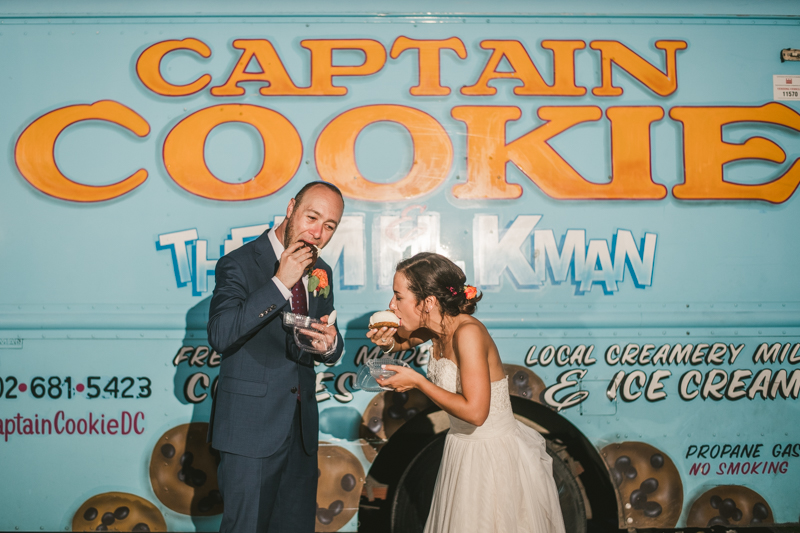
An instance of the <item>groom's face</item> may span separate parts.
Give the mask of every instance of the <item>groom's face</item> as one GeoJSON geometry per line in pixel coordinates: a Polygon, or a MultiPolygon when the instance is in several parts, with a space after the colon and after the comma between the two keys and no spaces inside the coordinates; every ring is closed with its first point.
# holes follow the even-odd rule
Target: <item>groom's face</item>
{"type": "Polygon", "coordinates": [[[298,204],[293,198],[287,209],[286,229],[284,233],[284,246],[288,247],[295,242],[302,241],[316,245],[320,249],[327,245],[339,224],[342,215],[343,207],[342,199],[336,193],[324,186],[315,186],[305,192],[298,204]]]}

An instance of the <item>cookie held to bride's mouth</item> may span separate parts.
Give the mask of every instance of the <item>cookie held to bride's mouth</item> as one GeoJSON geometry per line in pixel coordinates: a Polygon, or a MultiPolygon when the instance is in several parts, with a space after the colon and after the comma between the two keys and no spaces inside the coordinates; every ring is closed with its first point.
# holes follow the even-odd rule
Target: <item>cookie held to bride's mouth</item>
{"type": "Polygon", "coordinates": [[[373,314],[370,318],[369,325],[369,329],[378,329],[383,327],[394,328],[399,327],[400,321],[398,317],[391,311],[379,311],[373,314]]]}

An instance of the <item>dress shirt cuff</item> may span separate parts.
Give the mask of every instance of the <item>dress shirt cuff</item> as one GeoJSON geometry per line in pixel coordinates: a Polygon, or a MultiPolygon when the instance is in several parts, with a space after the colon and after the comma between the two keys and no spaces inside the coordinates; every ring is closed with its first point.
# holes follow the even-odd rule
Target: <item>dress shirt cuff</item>
{"type": "Polygon", "coordinates": [[[289,290],[275,275],[272,279],[276,286],[282,294],[287,300],[291,298],[292,294],[291,290],[289,290]]]}

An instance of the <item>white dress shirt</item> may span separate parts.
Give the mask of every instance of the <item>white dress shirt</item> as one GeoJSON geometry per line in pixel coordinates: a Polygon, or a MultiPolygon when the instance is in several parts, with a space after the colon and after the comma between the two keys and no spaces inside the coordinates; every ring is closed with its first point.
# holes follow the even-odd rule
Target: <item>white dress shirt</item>
{"type": "MultiPolygon", "coordinates": [[[[278,239],[274,228],[271,228],[268,233],[268,237],[275,253],[276,257],[280,260],[281,254],[284,252],[285,248],[282,243],[278,239]]],[[[291,288],[287,288],[281,280],[274,276],[272,279],[277,287],[287,300],[291,298],[292,295],[291,288]]],[[[308,281],[309,277],[307,273],[302,276],[303,285],[305,289],[307,308],[309,303],[308,288],[308,281]]]]}
{"type": "MultiPolygon", "coordinates": [[[[278,238],[273,227],[268,232],[268,237],[278,260],[279,260],[285,248],[278,238]]],[[[287,288],[277,276],[273,276],[272,280],[280,291],[288,301],[292,296],[291,289],[287,288]]],[[[305,289],[307,308],[309,308],[309,299],[308,282],[309,278],[308,274],[304,274],[301,278],[305,289]]],[[[338,337],[334,337],[333,348],[334,350],[338,344],[338,337]]]]}

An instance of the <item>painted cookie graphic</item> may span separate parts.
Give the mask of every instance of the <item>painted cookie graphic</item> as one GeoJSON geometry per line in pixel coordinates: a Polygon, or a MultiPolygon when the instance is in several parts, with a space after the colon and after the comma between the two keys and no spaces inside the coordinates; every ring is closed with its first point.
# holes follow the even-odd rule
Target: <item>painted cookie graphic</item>
{"type": "Polygon", "coordinates": [[[519,397],[541,403],[540,397],[546,388],[542,379],[529,369],[525,367],[517,365],[504,364],[503,367],[508,380],[510,395],[519,397]]]}
{"type": "Polygon", "coordinates": [[[120,492],[107,492],[90,497],[76,512],[72,521],[72,531],[108,531],[141,532],[167,532],[165,521],[160,511],[150,502],[136,495],[120,492]]]}
{"type": "Polygon", "coordinates": [[[766,500],[758,493],[746,487],[737,485],[725,485],[712,488],[699,496],[691,506],[687,520],[687,527],[704,527],[722,526],[728,528],[755,526],[774,523],[774,518],[770,507],[766,500]]]}
{"type": "Polygon", "coordinates": [[[416,389],[405,392],[385,391],[378,394],[370,401],[362,417],[362,424],[359,430],[359,436],[373,444],[378,450],[381,446],[380,441],[388,440],[404,423],[412,418],[421,411],[429,407],[431,403],[425,395],[416,389]]]}
{"type": "Polygon", "coordinates": [[[170,509],[182,514],[197,516],[216,515],[222,513],[223,507],[217,480],[217,469],[219,458],[206,441],[208,423],[191,423],[174,427],[160,437],[153,450],[150,462],[150,478],[153,489],[159,500],[170,509]]]}
{"type": "Polygon", "coordinates": [[[337,531],[349,522],[357,512],[360,498],[365,479],[365,474],[362,466],[357,457],[344,448],[320,441],[318,454],[319,474],[317,495],[316,532],[332,532],[337,531]]]}
{"type": "Polygon", "coordinates": [[[613,482],[618,491],[625,525],[630,528],[670,528],[675,526],[681,513],[683,504],[683,485],[678,471],[673,462],[665,453],[650,445],[642,442],[624,442],[609,445],[601,450],[601,454],[606,462],[613,482]]]}
{"type": "Polygon", "coordinates": [[[364,439],[359,439],[359,443],[366,460],[371,463],[373,462],[377,455],[377,450],[364,439]]]}

